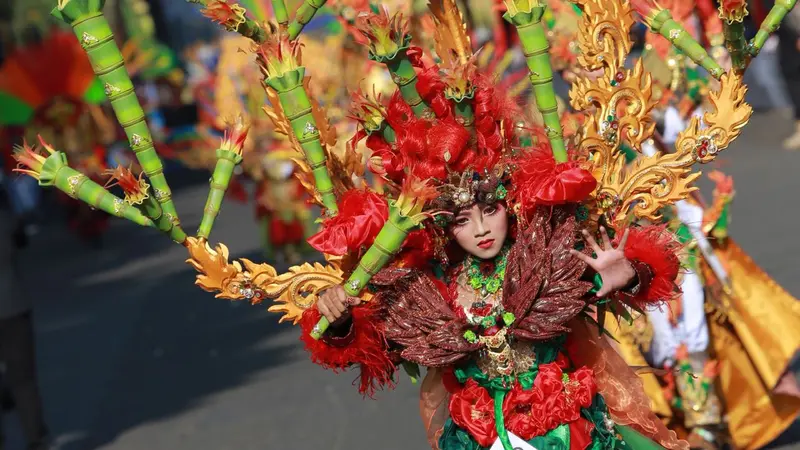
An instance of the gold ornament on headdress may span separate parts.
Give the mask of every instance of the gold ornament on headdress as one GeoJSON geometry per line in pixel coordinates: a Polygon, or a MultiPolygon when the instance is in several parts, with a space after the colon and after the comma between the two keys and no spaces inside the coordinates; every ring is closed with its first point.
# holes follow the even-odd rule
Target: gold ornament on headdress
{"type": "Polygon", "coordinates": [[[713,110],[704,115],[702,121],[694,117],[677,141],[675,153],[639,157],[636,162],[626,168],[625,154],[619,150],[623,142],[640,152],[642,143],[652,135],[654,128],[651,112],[656,103],[652,93],[652,82],[639,59],[632,70],[624,68],[624,63],[631,46],[630,29],[634,22],[630,5],[627,1],[609,0],[577,0],[584,11],[578,40],[581,51],[579,62],[587,70],[603,69],[603,75],[595,79],[583,78],[575,82],[570,92],[572,106],[579,110],[593,111],[587,118],[580,148],[588,157],[598,184],[594,193],[593,218],[604,215],[611,224],[622,224],[631,214],[640,219],[657,220],[662,207],[687,197],[695,188],[691,184],[699,175],[691,172],[693,164],[710,162],[737,137],[753,110],[744,101],[745,87],[740,76],[732,73],[721,76],[719,91],[709,93],[713,110]]]}

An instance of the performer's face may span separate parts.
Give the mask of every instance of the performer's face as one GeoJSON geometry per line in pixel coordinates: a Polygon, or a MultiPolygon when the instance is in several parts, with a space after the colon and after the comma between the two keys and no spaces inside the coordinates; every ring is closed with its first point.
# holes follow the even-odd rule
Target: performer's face
{"type": "Polygon", "coordinates": [[[478,203],[469,208],[464,208],[457,214],[451,227],[451,232],[457,242],[465,251],[474,256],[483,259],[489,259],[495,257],[501,250],[507,235],[508,227],[508,217],[505,206],[500,202],[492,204],[478,203]]]}

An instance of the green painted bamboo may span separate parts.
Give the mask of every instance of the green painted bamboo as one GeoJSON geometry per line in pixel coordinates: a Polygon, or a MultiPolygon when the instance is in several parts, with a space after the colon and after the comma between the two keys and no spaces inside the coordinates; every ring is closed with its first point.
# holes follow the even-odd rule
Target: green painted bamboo
{"type": "Polygon", "coordinates": [[[731,58],[731,67],[735,72],[740,74],[744,72],[747,67],[749,58],[748,45],[744,35],[744,23],[737,21],[729,22],[723,19],[723,31],[725,39],[725,46],[731,58]]]}
{"type": "Polygon", "coordinates": [[[200,225],[198,229],[197,236],[203,238],[208,238],[212,229],[215,219],[218,214],[227,189],[236,166],[242,162],[242,155],[230,150],[221,149],[217,149],[216,153],[217,159],[216,165],[210,180],[210,189],[200,225]]]}
{"type": "Polygon", "coordinates": [[[175,241],[183,233],[167,182],[163,172],[163,166],[155,150],[144,112],[136,96],[132,82],[124,66],[124,60],[116,43],[108,22],[102,12],[105,0],[64,0],[51,12],[54,16],[70,24],[88,56],[95,73],[105,85],[105,92],[111,103],[118,121],[125,131],[133,151],[154,189],[154,193],[164,212],[173,225],[170,229],[170,235],[175,241]]]}
{"type": "Polygon", "coordinates": [[[295,136],[303,149],[307,161],[312,171],[317,189],[329,216],[335,215],[338,211],[337,201],[332,182],[327,167],[326,154],[321,144],[319,130],[313,117],[311,103],[303,85],[305,68],[301,66],[280,76],[274,76],[266,79],[266,83],[277,92],[280,103],[284,113],[290,122],[295,136]]]}
{"type": "Polygon", "coordinates": [[[531,74],[530,78],[538,108],[542,115],[549,142],[556,162],[564,162],[568,160],[553,82],[553,73],[549,55],[549,45],[542,19],[546,8],[544,5],[531,6],[530,11],[518,11],[514,14],[506,13],[504,18],[516,27],[523,47],[527,64],[531,74]]]}
{"type": "Polygon", "coordinates": [[[181,230],[175,231],[169,217],[163,214],[163,210],[154,195],[148,195],[141,204],[136,207],[154,222],[156,228],[165,233],[170,234],[173,240],[178,243],[183,243],[186,238],[186,234],[181,230]]]}
{"type": "Polygon", "coordinates": [[[130,205],[123,200],[107,191],[104,187],[93,181],[80,172],[68,166],[66,155],[62,152],[56,152],[46,158],[39,175],[39,186],[54,186],[71,197],[82,201],[95,208],[103,211],[114,216],[127,219],[141,226],[150,227],[154,226],[153,222],[136,208],[130,205]]]}
{"type": "Polygon", "coordinates": [[[393,81],[398,87],[405,102],[410,106],[417,117],[431,117],[432,111],[428,105],[423,101],[416,88],[417,82],[417,74],[407,54],[411,38],[410,34],[405,36],[404,43],[395,53],[388,55],[377,55],[370,51],[370,59],[385,64],[390,74],[393,81]]]}
{"type": "MultiPolygon", "coordinates": [[[[345,292],[351,296],[358,296],[372,277],[384,267],[400,249],[410,231],[419,225],[418,220],[402,215],[399,208],[390,203],[390,213],[389,218],[378,234],[374,242],[366,252],[344,285],[345,292]]],[[[319,339],[325,332],[330,325],[325,317],[321,317],[320,321],[316,324],[311,333],[312,338],[319,339]]]]}
{"type": "Polygon", "coordinates": [[[288,27],[288,14],[286,5],[284,0],[271,0],[272,7],[276,22],[282,27],[288,27]]]}
{"type": "Polygon", "coordinates": [[[698,65],[706,69],[710,75],[717,79],[721,77],[724,72],[720,66],[694,38],[684,29],[682,25],[674,20],[669,10],[663,9],[653,19],[650,27],[653,32],[661,35],[670,41],[674,47],[682,52],[698,65]]]}
{"type": "Polygon", "coordinates": [[[780,24],[785,17],[795,6],[797,0],[776,0],[774,5],[762,23],[756,35],[751,41],[749,47],[751,55],[755,56],[760,52],[770,35],[777,30],[780,24]]]}
{"type": "Polygon", "coordinates": [[[304,28],[311,20],[319,9],[325,4],[327,0],[304,0],[303,4],[298,9],[292,22],[289,24],[288,29],[289,38],[292,40],[296,39],[300,34],[304,28]]]}
{"type": "MultiPolygon", "coordinates": [[[[251,19],[247,18],[246,17],[245,22],[241,23],[235,31],[241,35],[252,40],[257,43],[261,43],[265,41],[267,36],[264,30],[258,23],[251,19]]],[[[201,5],[204,7],[208,6],[209,0],[186,0],[187,2],[201,5]]]]}

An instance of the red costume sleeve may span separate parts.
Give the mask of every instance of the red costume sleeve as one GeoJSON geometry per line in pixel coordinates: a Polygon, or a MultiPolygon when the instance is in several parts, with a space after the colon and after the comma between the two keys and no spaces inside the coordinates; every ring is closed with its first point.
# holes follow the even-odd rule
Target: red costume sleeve
{"type": "MultiPolygon", "coordinates": [[[[676,281],[680,267],[680,261],[677,254],[680,248],[680,243],[664,226],[646,226],[648,227],[631,228],[624,250],[626,258],[631,261],[638,278],[638,284],[631,290],[617,292],[619,299],[633,306],[640,308],[649,304],[657,304],[673,298],[679,291],[676,281]]],[[[622,233],[615,239],[618,243],[622,233]]]]}
{"type": "Polygon", "coordinates": [[[312,307],[304,313],[301,322],[302,334],[301,338],[313,362],[325,368],[340,371],[357,364],[360,368],[359,385],[359,392],[365,395],[372,396],[376,390],[386,385],[393,386],[392,377],[396,368],[389,355],[387,342],[380,328],[377,308],[369,303],[353,308],[351,317],[343,324],[337,327],[333,327],[319,340],[315,340],[309,335],[321,316],[317,309],[312,307]]]}

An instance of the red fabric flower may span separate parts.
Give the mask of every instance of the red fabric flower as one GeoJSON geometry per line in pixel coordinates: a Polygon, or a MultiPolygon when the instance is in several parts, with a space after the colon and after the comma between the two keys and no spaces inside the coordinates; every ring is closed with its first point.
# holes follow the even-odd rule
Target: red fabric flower
{"type": "Polygon", "coordinates": [[[588,408],[592,403],[594,398],[597,393],[597,387],[592,369],[585,366],[568,375],[569,377],[571,386],[569,396],[579,407],[588,408]]]}
{"type": "Polygon", "coordinates": [[[386,200],[381,196],[369,190],[354,189],[345,192],[340,201],[338,215],[324,222],[321,231],[310,237],[308,241],[311,246],[322,253],[340,256],[357,251],[362,247],[371,245],[380,230],[388,218],[389,210],[386,200]]]}
{"type": "Polygon", "coordinates": [[[512,174],[512,188],[509,193],[511,201],[520,204],[524,210],[528,210],[532,207],[538,205],[555,205],[569,203],[578,203],[584,200],[596,187],[597,181],[591,173],[580,166],[580,162],[572,161],[556,164],[548,145],[542,143],[522,157],[516,169],[512,174]]]}
{"type": "Polygon", "coordinates": [[[479,305],[474,305],[469,309],[471,314],[475,316],[484,317],[488,316],[492,311],[493,307],[492,304],[484,303],[479,305]]]}
{"type": "Polygon", "coordinates": [[[541,413],[534,416],[533,411],[534,405],[542,404],[543,400],[542,390],[534,388],[529,390],[525,390],[518,384],[507,394],[504,404],[504,411],[508,411],[505,418],[505,424],[508,430],[525,440],[529,440],[534,437],[543,435],[548,431],[541,419],[541,413]]]}
{"type": "Polygon", "coordinates": [[[553,363],[545,364],[539,366],[539,372],[534,383],[534,389],[540,390],[542,394],[542,400],[533,406],[532,413],[538,420],[542,422],[546,430],[550,430],[555,428],[561,424],[577,419],[575,412],[575,408],[570,408],[564,393],[563,374],[557,364],[553,363]]]}
{"type": "Polygon", "coordinates": [[[454,423],[466,431],[483,447],[490,447],[498,436],[495,426],[494,411],[494,402],[486,389],[478,385],[473,379],[468,379],[462,390],[453,394],[449,402],[449,409],[451,417],[454,423]]]}

